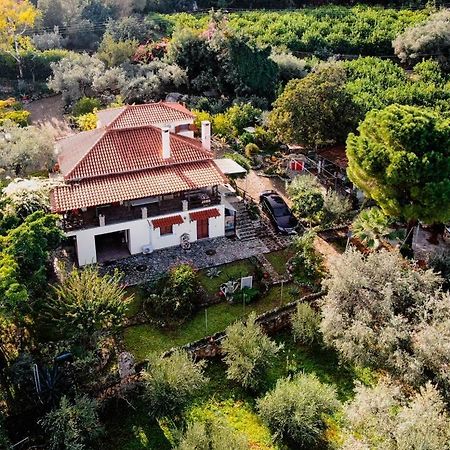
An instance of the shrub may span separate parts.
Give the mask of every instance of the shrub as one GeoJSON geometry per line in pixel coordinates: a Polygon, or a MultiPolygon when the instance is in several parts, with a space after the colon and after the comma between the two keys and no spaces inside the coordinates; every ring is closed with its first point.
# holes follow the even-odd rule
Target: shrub
{"type": "Polygon", "coordinates": [[[351,203],[349,199],[343,196],[332,190],[330,190],[324,195],[323,212],[323,222],[329,225],[338,224],[343,222],[347,218],[348,214],[351,209],[351,203]]]}
{"type": "Polygon", "coordinates": [[[300,236],[297,236],[294,242],[296,253],[292,261],[292,269],[295,279],[302,284],[309,286],[313,286],[321,279],[323,272],[322,266],[323,264],[323,258],[316,251],[314,245],[316,235],[313,231],[309,231],[300,236]]]}
{"type": "Polygon", "coordinates": [[[297,304],[296,310],[291,317],[292,329],[295,341],[296,341],[302,344],[309,345],[317,342],[320,338],[320,333],[319,329],[320,323],[320,314],[313,309],[309,304],[302,302],[297,304]]]}
{"type": "Polygon", "coordinates": [[[147,295],[144,306],[149,315],[155,318],[163,318],[167,320],[180,319],[185,319],[191,315],[198,299],[199,289],[199,283],[197,274],[193,267],[188,264],[181,264],[170,269],[169,273],[164,275],[158,280],[145,287],[145,291],[147,295]]]}
{"type": "Polygon", "coordinates": [[[326,416],[335,413],[339,407],[339,403],[337,399],[335,389],[329,385],[323,384],[312,374],[297,374],[294,378],[278,380],[274,389],[258,400],[257,405],[260,415],[272,431],[275,439],[281,441],[285,441],[300,445],[304,448],[314,447],[324,440],[324,432],[326,428],[325,421],[326,416]]]}
{"type": "Polygon", "coordinates": [[[98,115],[94,112],[90,113],[84,114],[79,115],[76,119],[76,123],[78,127],[81,131],[87,131],[91,130],[96,129],[98,120],[97,116],[98,115]]]}
{"type": "Polygon", "coordinates": [[[248,143],[245,147],[245,156],[250,159],[257,155],[260,151],[259,147],[256,144],[252,143],[248,143]]]}
{"type": "Polygon", "coordinates": [[[227,365],[227,377],[231,380],[236,381],[244,387],[256,389],[262,383],[265,372],[272,362],[274,357],[281,347],[271,340],[263,332],[260,327],[256,322],[256,315],[252,312],[245,323],[241,322],[229,326],[226,330],[226,337],[222,344],[222,350],[224,354],[224,360],[227,365]]]}
{"type": "Polygon", "coordinates": [[[244,434],[238,433],[223,421],[212,420],[204,422],[193,422],[189,423],[187,428],[176,449],[177,450],[249,450],[249,444],[247,439],[244,434]]]}
{"type": "Polygon", "coordinates": [[[49,438],[49,450],[86,450],[90,449],[102,432],[97,412],[97,403],[85,396],[76,398],[73,404],[64,396],[63,396],[57,409],[47,413],[40,422],[46,431],[49,438]]]}
{"type": "Polygon", "coordinates": [[[443,287],[446,291],[450,289],[450,252],[448,251],[440,254],[435,254],[431,257],[429,261],[429,265],[434,271],[438,273],[443,277],[444,281],[443,287]]]}
{"type": "Polygon", "coordinates": [[[176,349],[169,357],[162,357],[155,355],[149,355],[147,367],[143,373],[144,391],[144,398],[147,403],[149,413],[152,417],[157,418],[174,415],[180,413],[199,390],[203,388],[208,380],[203,374],[204,360],[195,364],[188,352],[176,349]]]}
{"type": "Polygon", "coordinates": [[[127,308],[127,302],[124,288],[120,284],[120,276],[117,272],[113,275],[100,275],[96,267],[91,266],[82,270],[74,268],[71,272],[65,275],[60,285],[54,286],[54,296],[49,299],[47,305],[47,315],[56,328],[62,331],[65,336],[76,337],[92,337],[96,332],[107,331],[112,331],[122,324],[127,308]]]}
{"type": "Polygon", "coordinates": [[[82,97],[75,103],[72,110],[72,114],[76,117],[93,112],[101,107],[101,103],[98,99],[89,97],[82,97]]]}
{"type": "Polygon", "coordinates": [[[289,185],[287,190],[292,202],[292,211],[301,218],[307,220],[311,223],[316,221],[318,218],[318,214],[321,212],[324,205],[324,198],[321,190],[321,186],[316,177],[308,174],[295,177],[289,185]]]}

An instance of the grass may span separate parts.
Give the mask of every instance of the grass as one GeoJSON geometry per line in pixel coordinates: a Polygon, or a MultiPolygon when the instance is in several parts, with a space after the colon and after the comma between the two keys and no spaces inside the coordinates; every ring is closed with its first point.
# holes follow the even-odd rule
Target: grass
{"type": "Polygon", "coordinates": [[[206,292],[210,295],[214,295],[218,293],[221,285],[231,279],[237,279],[241,277],[254,274],[255,270],[255,266],[247,259],[216,267],[221,271],[218,277],[210,278],[206,275],[206,269],[199,272],[199,280],[206,292]]]}
{"type": "Polygon", "coordinates": [[[295,251],[292,247],[288,247],[274,252],[272,252],[264,255],[269,262],[278,274],[282,275],[286,273],[286,265],[290,258],[291,258],[295,255],[295,251]]]}
{"type": "Polygon", "coordinates": [[[129,302],[126,314],[126,318],[130,318],[138,314],[142,309],[143,303],[142,288],[136,286],[126,288],[126,292],[127,296],[133,296],[132,300],[129,302]]]}
{"type": "Polygon", "coordinates": [[[280,286],[273,287],[260,299],[249,305],[244,309],[242,305],[231,305],[224,302],[207,308],[207,313],[203,310],[199,311],[188,321],[174,329],[167,330],[159,329],[149,324],[138,325],[127,328],[124,332],[124,340],[127,350],[134,354],[138,360],[143,360],[151,352],[163,352],[175,346],[181,346],[223,330],[229,325],[245,317],[252,311],[260,314],[296,299],[289,293],[291,285],[284,285],[282,296],[280,286]],[[207,316],[207,327],[206,324],[206,314],[207,316]]]}
{"type": "MultiPolygon", "coordinates": [[[[289,330],[276,335],[275,340],[284,345],[267,374],[262,387],[257,393],[247,391],[226,378],[226,365],[218,359],[208,361],[205,372],[209,380],[207,385],[194,400],[187,413],[187,417],[194,420],[221,417],[235,430],[246,434],[253,450],[281,450],[275,445],[271,443],[269,431],[259,418],[256,411],[256,400],[274,387],[278,379],[301,372],[315,374],[320,381],[334,386],[341,402],[352,398],[354,381],[359,380],[366,384],[374,382],[374,374],[366,369],[357,370],[340,364],[335,351],[317,346],[307,347],[295,343],[289,330]]],[[[131,408],[121,409],[120,414],[111,414],[106,422],[107,440],[105,448],[114,448],[118,450],[170,450],[171,431],[167,427],[171,423],[157,423],[149,419],[145,403],[142,399],[136,401],[131,408]]]]}

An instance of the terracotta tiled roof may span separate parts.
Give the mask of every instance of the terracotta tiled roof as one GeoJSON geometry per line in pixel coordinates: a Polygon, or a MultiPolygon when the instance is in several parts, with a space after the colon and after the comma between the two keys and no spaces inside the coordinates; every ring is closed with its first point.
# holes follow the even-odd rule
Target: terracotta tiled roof
{"type": "Polygon", "coordinates": [[[184,222],[183,218],[179,215],[173,215],[175,216],[164,217],[159,219],[155,219],[148,222],[151,222],[154,228],[158,228],[171,226],[174,225],[183,224],[184,222]]]}
{"type": "Polygon", "coordinates": [[[220,216],[220,212],[217,208],[213,208],[211,209],[203,210],[195,212],[193,212],[189,214],[190,218],[190,220],[194,221],[218,217],[220,216]]]}
{"type": "MultiPolygon", "coordinates": [[[[81,151],[75,147],[70,151],[65,151],[59,156],[58,160],[61,172],[66,180],[76,180],[98,176],[116,174],[159,167],[172,164],[210,159],[212,155],[202,147],[201,142],[195,139],[170,133],[171,158],[162,159],[162,134],[160,129],[152,126],[119,130],[108,130],[102,133],[87,150],[81,151]]],[[[92,136],[88,145],[94,140],[92,136]]]]}
{"type": "Polygon", "coordinates": [[[225,183],[224,177],[212,160],[188,163],[103,177],[99,177],[82,180],[78,183],[72,182],[66,186],[57,187],[52,191],[51,198],[52,211],[59,212],[129,200],[137,199],[210,186],[225,183]]]}
{"type": "MultiPolygon", "coordinates": [[[[188,122],[193,120],[195,116],[189,110],[179,103],[171,102],[159,102],[140,105],[127,105],[111,122],[103,123],[103,120],[101,125],[106,125],[111,129],[115,129],[137,127],[153,124],[168,124],[174,122],[184,121],[188,122]]],[[[104,113],[104,120],[108,119],[104,113]]]]}

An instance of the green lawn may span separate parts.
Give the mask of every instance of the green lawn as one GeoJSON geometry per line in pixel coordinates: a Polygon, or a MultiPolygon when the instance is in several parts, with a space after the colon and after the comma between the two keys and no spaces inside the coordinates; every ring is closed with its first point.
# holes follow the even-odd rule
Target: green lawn
{"type": "Polygon", "coordinates": [[[216,267],[221,271],[218,277],[210,278],[206,275],[206,270],[200,271],[199,276],[200,283],[208,294],[213,295],[217,294],[221,285],[231,279],[238,279],[242,277],[254,274],[255,270],[255,266],[247,259],[216,267]]]}
{"type": "Polygon", "coordinates": [[[223,330],[229,325],[246,316],[251,310],[259,314],[287,303],[295,299],[290,294],[290,285],[284,285],[282,294],[280,286],[272,287],[266,295],[244,308],[240,305],[231,305],[224,302],[207,308],[207,314],[204,309],[200,311],[185,323],[172,330],[162,330],[148,324],[132,326],[124,330],[124,340],[126,348],[139,360],[143,360],[151,352],[163,352],[175,346],[183,345],[223,330]]]}
{"type": "MultiPolygon", "coordinates": [[[[255,400],[273,387],[278,379],[301,372],[313,373],[323,382],[334,386],[341,401],[345,401],[352,397],[354,381],[359,380],[365,383],[374,383],[374,374],[368,370],[358,370],[339,364],[337,354],[332,350],[317,346],[309,347],[301,346],[295,343],[290,332],[286,331],[278,334],[274,339],[279,343],[283,343],[284,347],[278,354],[273,365],[268,372],[265,382],[258,393],[250,393],[226,378],[226,365],[218,359],[208,361],[205,372],[209,380],[208,384],[195,399],[187,414],[189,418],[196,420],[219,416],[225,419],[235,429],[246,434],[254,450],[277,450],[280,448],[271,443],[268,430],[258,417],[255,408],[255,400]]],[[[110,446],[104,448],[114,448],[118,450],[167,450],[171,448],[169,440],[171,435],[166,423],[161,425],[149,419],[144,400],[135,400],[132,408],[123,408],[119,414],[112,414],[106,422],[107,442],[110,446]]]]}
{"type": "Polygon", "coordinates": [[[278,274],[283,275],[286,271],[286,265],[289,259],[295,255],[295,250],[291,247],[287,247],[287,248],[272,252],[264,255],[278,274]]]}
{"type": "Polygon", "coordinates": [[[126,314],[126,318],[130,318],[141,312],[143,303],[142,290],[139,286],[133,286],[126,288],[126,293],[128,296],[132,296],[132,300],[129,302],[126,314]]]}

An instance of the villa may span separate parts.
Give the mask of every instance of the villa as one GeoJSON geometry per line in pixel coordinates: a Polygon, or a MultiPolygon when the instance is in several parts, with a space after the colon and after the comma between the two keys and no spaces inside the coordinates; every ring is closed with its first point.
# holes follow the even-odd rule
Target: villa
{"type": "Polygon", "coordinates": [[[194,138],[194,115],[182,105],[177,103],[160,102],[150,104],[125,106],[97,112],[98,121],[96,129],[69,136],[57,142],[58,165],[55,169],[65,183],[53,189],[51,196],[52,211],[62,215],[62,225],[67,237],[73,239],[79,266],[179,245],[183,243],[233,234],[236,224],[236,209],[226,200],[232,190],[228,184],[227,175],[246,172],[231,160],[213,158],[211,150],[211,128],[208,120],[201,123],[201,139],[194,138]]]}

